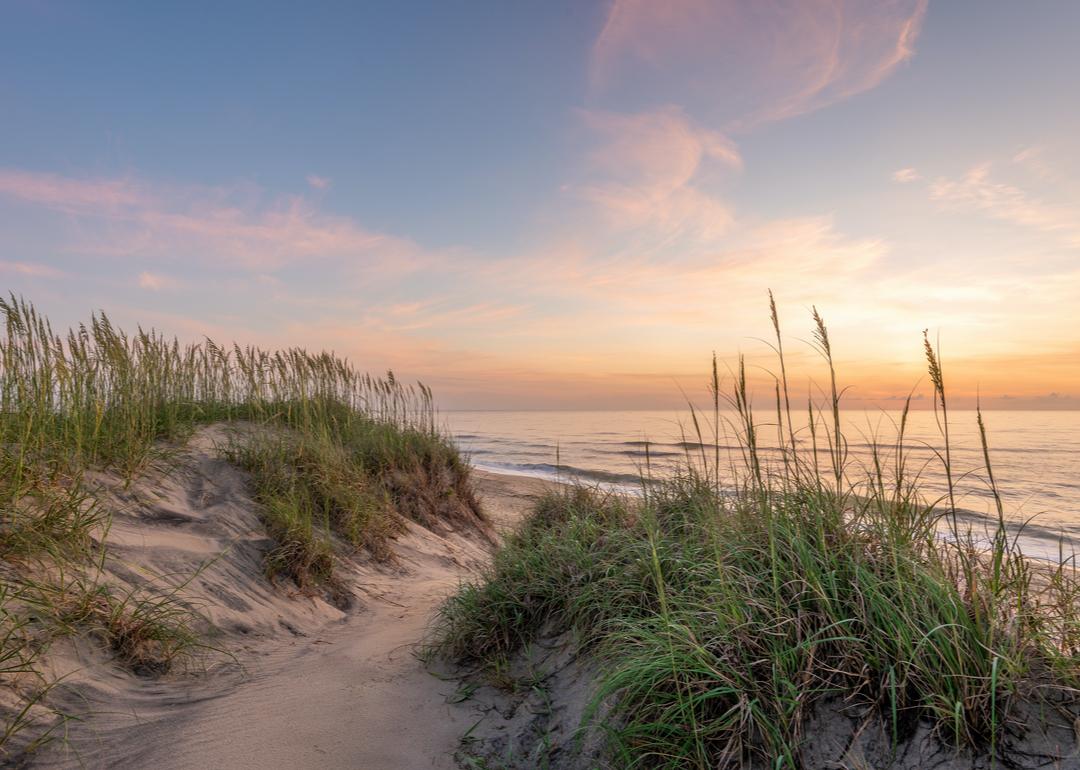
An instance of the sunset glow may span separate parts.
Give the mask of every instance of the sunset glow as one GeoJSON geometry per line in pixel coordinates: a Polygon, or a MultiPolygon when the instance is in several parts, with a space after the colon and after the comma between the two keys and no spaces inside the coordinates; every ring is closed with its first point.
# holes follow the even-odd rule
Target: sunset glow
{"type": "Polygon", "coordinates": [[[338,350],[366,369],[425,381],[445,408],[661,408],[701,392],[713,350],[726,362],[744,352],[756,379],[768,381],[768,290],[776,296],[799,384],[821,368],[809,344],[811,305],[826,317],[850,403],[889,407],[913,390],[923,394],[922,331],[939,340],[956,402],[1022,409],[1080,408],[1080,104],[1077,99],[1079,4],[806,1],[749,3],[696,0],[539,3],[387,4],[364,11],[345,5],[316,12],[278,4],[207,6],[204,19],[151,4],[102,7],[58,1],[9,4],[0,35],[0,286],[34,301],[57,324],[77,323],[101,308],[122,324],[147,323],[176,336],[338,350]]]}

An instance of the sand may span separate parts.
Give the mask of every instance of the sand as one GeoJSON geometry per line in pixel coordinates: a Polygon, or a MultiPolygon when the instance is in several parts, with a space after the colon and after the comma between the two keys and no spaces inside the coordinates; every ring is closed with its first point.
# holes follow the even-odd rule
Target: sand
{"type": "MultiPolygon", "coordinates": [[[[452,768],[461,736],[477,721],[476,704],[456,703],[457,680],[434,676],[415,654],[441,601],[490,559],[490,546],[469,532],[438,535],[414,524],[396,543],[397,564],[382,566],[360,556],[343,571],[351,600],[342,606],[267,582],[260,561],[268,545],[242,473],[221,459],[214,446],[223,438],[219,428],[200,432],[178,458],[180,468],[142,480],[126,490],[116,479],[98,479],[111,493],[117,512],[108,540],[115,560],[107,569],[107,580],[120,590],[148,581],[175,580],[202,570],[181,592],[217,628],[212,644],[235,655],[235,660],[213,653],[191,671],[139,677],[111,660],[92,639],[57,645],[48,656],[52,672],[65,678],[52,694],[52,703],[83,718],[66,723],[65,734],[32,759],[33,767],[188,768],[452,768]]],[[[536,479],[476,473],[476,481],[484,508],[501,532],[513,527],[546,484],[536,479]]]]}

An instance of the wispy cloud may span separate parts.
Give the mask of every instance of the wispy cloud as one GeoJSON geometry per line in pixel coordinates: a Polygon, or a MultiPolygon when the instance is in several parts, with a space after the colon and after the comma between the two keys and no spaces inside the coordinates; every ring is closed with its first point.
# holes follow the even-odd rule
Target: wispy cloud
{"type": "Polygon", "coordinates": [[[590,81],[596,98],[627,100],[640,106],[640,94],[662,92],[671,100],[674,93],[693,115],[712,115],[728,124],[744,127],[806,113],[874,88],[912,55],[927,7],[927,0],[854,0],[770,0],[763,2],[688,0],[614,0],[592,51],[590,81]]]}
{"type": "Polygon", "coordinates": [[[42,264],[13,261],[0,260],[0,273],[12,274],[27,277],[53,279],[67,277],[65,272],[51,266],[42,264]]]}
{"type": "Polygon", "coordinates": [[[602,140],[591,154],[592,164],[611,174],[626,173],[652,186],[671,188],[687,183],[705,159],[716,160],[731,168],[742,168],[742,159],[734,143],[724,134],[696,125],[680,108],[669,106],[649,112],[632,114],[595,111],[583,112],[586,123],[602,140]]]}
{"type": "Polygon", "coordinates": [[[1011,162],[1027,171],[1036,178],[1045,182],[1059,181],[1063,178],[1062,169],[1054,166],[1046,147],[1039,145],[1031,145],[1020,150],[1013,155],[1011,162]]]}
{"type": "Polygon", "coordinates": [[[587,110],[581,114],[594,139],[585,164],[587,179],[572,190],[598,207],[610,224],[622,229],[651,227],[661,239],[684,234],[707,239],[716,237],[730,226],[733,214],[727,204],[702,191],[694,182],[709,164],[730,170],[742,169],[742,159],[734,143],[721,133],[698,126],[679,109],[671,106],[645,113],[625,114],[587,110]]]}
{"type": "Polygon", "coordinates": [[[1075,205],[1053,203],[1032,195],[1019,187],[995,180],[991,176],[991,164],[983,163],[972,168],[958,179],[939,178],[930,185],[931,198],[947,208],[982,212],[996,219],[1034,230],[1058,236],[1064,244],[1072,248],[1080,247],[1080,208],[1075,205]]]}
{"type": "Polygon", "coordinates": [[[145,205],[145,196],[130,179],[76,179],[48,173],[11,169],[0,169],[0,195],[17,199],[71,213],[112,211],[138,205],[145,205]]]}
{"type": "Polygon", "coordinates": [[[153,272],[144,271],[139,274],[137,280],[138,286],[143,289],[151,291],[159,291],[178,288],[182,285],[181,281],[173,277],[153,272]]]}
{"type": "Polygon", "coordinates": [[[331,180],[327,177],[321,176],[314,174],[310,174],[305,178],[310,187],[319,190],[323,190],[328,189],[331,185],[331,180]]]}
{"type": "MultiPolygon", "coordinates": [[[[836,231],[829,216],[815,215],[768,220],[738,212],[727,194],[732,173],[743,170],[744,160],[730,133],[811,111],[875,87],[912,54],[926,8],[924,0],[840,3],[829,0],[781,0],[759,3],[694,0],[614,0],[591,52],[589,109],[582,113],[593,140],[581,164],[583,179],[567,188],[573,195],[590,203],[601,219],[585,223],[580,234],[565,238],[575,247],[547,261],[548,276],[559,276],[614,318],[633,313],[634,324],[699,326],[717,315],[716,304],[723,297],[725,317],[752,310],[769,285],[800,301],[823,302],[834,297],[845,307],[855,305],[844,296],[861,284],[856,296],[863,297],[889,247],[882,239],[851,239],[836,231]],[[821,275],[829,275],[828,290],[822,293],[821,275]]],[[[911,182],[919,177],[908,168],[897,178],[911,182]]],[[[698,334],[688,344],[702,344],[698,334]]]]}
{"type": "Polygon", "coordinates": [[[920,180],[922,175],[914,168],[906,167],[897,170],[892,175],[892,179],[897,182],[906,184],[920,180]]]}
{"type": "Polygon", "coordinates": [[[420,249],[407,239],[368,230],[349,218],[324,213],[302,195],[278,196],[267,199],[250,187],[176,187],[126,179],[82,179],[24,170],[0,169],[0,197],[61,212],[75,219],[79,223],[78,240],[66,246],[72,251],[84,254],[192,259],[226,263],[252,270],[273,270],[292,263],[327,257],[346,257],[358,261],[391,259],[402,265],[418,257],[420,249]]]}

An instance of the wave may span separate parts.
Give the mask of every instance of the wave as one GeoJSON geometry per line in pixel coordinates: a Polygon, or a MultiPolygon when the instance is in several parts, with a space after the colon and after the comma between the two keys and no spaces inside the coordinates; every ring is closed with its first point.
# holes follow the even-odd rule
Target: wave
{"type": "Polygon", "coordinates": [[[623,487],[638,487],[642,478],[636,474],[608,471],[561,464],[540,463],[484,462],[475,464],[476,469],[502,473],[539,477],[555,481],[578,481],[598,483],[623,487]]]}

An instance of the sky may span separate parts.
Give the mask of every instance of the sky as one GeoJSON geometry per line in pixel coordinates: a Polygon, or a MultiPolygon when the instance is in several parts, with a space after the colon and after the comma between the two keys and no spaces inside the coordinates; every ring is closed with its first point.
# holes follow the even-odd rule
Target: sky
{"type": "Polygon", "coordinates": [[[812,307],[826,319],[847,402],[876,408],[895,405],[914,389],[918,404],[930,403],[922,356],[923,329],[941,346],[948,389],[960,407],[1080,409],[1080,12],[1074,0],[937,2],[922,0],[545,0],[541,2],[76,2],[69,0],[1,0],[0,5],[0,287],[32,301],[61,328],[102,310],[122,326],[146,325],[183,338],[337,350],[363,368],[426,382],[444,408],[665,408],[700,395],[715,350],[726,373],[742,354],[761,399],[772,387],[768,290],[776,294],[794,390],[813,394],[823,368],[810,344],[812,307]]]}

